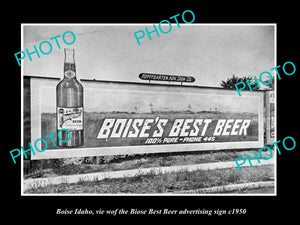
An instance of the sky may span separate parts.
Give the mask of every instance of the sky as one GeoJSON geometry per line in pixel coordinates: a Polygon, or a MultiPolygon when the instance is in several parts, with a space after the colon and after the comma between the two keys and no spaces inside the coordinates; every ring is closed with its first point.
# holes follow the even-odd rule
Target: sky
{"type": "MultiPolygon", "coordinates": [[[[140,40],[139,46],[133,34],[142,29],[145,33],[145,26],[149,31],[153,30],[153,24],[109,24],[85,25],[81,24],[73,25],[54,25],[29,24],[23,25],[23,52],[27,48],[29,52],[34,50],[34,44],[37,48],[42,41],[49,41],[52,45],[52,51],[47,55],[40,54],[40,59],[33,53],[31,62],[27,57],[23,60],[23,75],[39,76],[63,78],[63,62],[64,58],[62,47],[75,48],[75,59],[78,79],[88,79],[135,82],[148,82],[139,79],[138,76],[141,72],[193,76],[196,80],[192,85],[215,87],[220,87],[220,83],[233,75],[240,76],[257,76],[264,71],[268,71],[275,66],[274,31],[274,25],[229,24],[225,25],[215,24],[180,24],[180,28],[174,23],[170,32],[166,34],[159,32],[159,38],[155,33],[151,33],[152,41],[146,36],[140,40]],[[61,36],[65,31],[72,31],[76,37],[74,44],[67,45],[62,41],[61,36]],[[50,38],[60,34],[58,40],[62,49],[58,49],[54,40],[50,41],[50,38]]],[[[165,26],[162,30],[168,30],[168,25],[165,26]]],[[[72,36],[65,35],[67,40],[72,36]]],[[[45,52],[48,46],[43,45],[45,52]]]]}
{"type": "MultiPolygon", "coordinates": [[[[150,113],[152,110],[161,112],[180,111],[192,110],[193,112],[206,111],[234,112],[241,113],[245,112],[250,113],[258,113],[258,97],[255,95],[251,95],[240,97],[236,94],[226,95],[225,94],[221,95],[220,92],[214,92],[215,89],[208,93],[192,92],[192,93],[184,91],[180,92],[163,90],[159,91],[155,90],[149,90],[149,88],[145,88],[141,90],[123,89],[121,90],[116,87],[104,86],[99,85],[95,90],[95,86],[100,83],[97,83],[91,87],[85,82],[82,83],[85,87],[84,92],[84,108],[85,112],[110,112],[114,111],[125,112],[150,113]]],[[[41,112],[55,113],[56,111],[56,95],[55,95],[57,80],[48,80],[48,86],[43,86],[40,97],[41,112]]]]}

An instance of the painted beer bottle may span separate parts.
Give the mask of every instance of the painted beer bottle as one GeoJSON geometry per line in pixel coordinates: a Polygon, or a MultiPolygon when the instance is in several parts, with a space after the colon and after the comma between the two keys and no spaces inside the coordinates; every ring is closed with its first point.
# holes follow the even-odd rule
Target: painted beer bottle
{"type": "MultiPolygon", "coordinates": [[[[56,95],[57,117],[57,132],[64,128],[68,129],[71,135],[71,139],[67,142],[61,142],[57,137],[57,145],[65,147],[74,147],[79,146],[84,144],[83,114],[83,87],[76,78],[75,55],[75,49],[64,48],[64,79],[59,82],[56,88],[56,95]]],[[[65,140],[69,139],[67,131],[63,130],[60,132],[61,140],[65,140]]]]}

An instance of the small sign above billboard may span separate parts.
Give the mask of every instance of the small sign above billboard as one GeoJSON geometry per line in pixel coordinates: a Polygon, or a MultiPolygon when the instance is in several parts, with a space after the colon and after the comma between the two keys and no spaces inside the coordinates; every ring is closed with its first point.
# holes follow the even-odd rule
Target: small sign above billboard
{"type": "Polygon", "coordinates": [[[150,80],[159,81],[169,81],[176,82],[191,82],[189,83],[195,82],[195,78],[191,76],[184,76],[172,75],[158,74],[144,73],[140,73],[139,76],[139,78],[143,80],[147,80],[152,81],[150,80]]]}

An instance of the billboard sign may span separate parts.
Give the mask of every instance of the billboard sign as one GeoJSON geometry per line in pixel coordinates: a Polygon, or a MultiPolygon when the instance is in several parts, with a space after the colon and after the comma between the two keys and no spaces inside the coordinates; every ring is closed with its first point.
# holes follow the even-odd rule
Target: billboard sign
{"type": "MultiPolygon", "coordinates": [[[[155,153],[162,152],[178,152],[208,150],[246,148],[258,148],[263,146],[263,92],[247,92],[240,98],[234,90],[193,86],[167,85],[103,81],[81,80],[84,90],[84,124],[84,142],[82,146],[71,148],[55,146],[49,143],[47,151],[33,155],[31,159],[38,159],[127,154],[155,153]]],[[[31,140],[35,140],[48,134],[56,131],[56,99],[55,88],[60,79],[30,77],[30,100],[31,140]]]]}

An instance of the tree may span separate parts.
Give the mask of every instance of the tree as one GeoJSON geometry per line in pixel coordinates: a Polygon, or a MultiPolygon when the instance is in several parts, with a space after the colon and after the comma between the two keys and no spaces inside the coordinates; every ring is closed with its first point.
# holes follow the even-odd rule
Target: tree
{"type": "Polygon", "coordinates": [[[271,78],[269,78],[263,82],[267,84],[268,83],[270,83],[269,85],[265,86],[266,88],[264,89],[269,90],[274,90],[275,83],[275,79],[273,75],[272,77],[272,82],[270,84],[271,79],[271,78]]]}
{"type": "MultiPolygon", "coordinates": [[[[245,84],[245,89],[243,90],[250,90],[248,85],[246,81],[247,79],[249,83],[251,83],[255,81],[252,76],[245,76],[240,78],[234,75],[232,77],[228,78],[227,77],[227,81],[223,81],[220,83],[221,87],[225,88],[226,89],[236,89],[235,84],[239,83],[240,82],[244,82],[245,84]]],[[[256,83],[254,83],[251,87],[252,90],[257,90],[259,89],[256,83]]]]}

